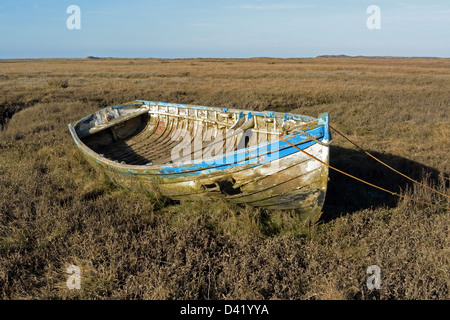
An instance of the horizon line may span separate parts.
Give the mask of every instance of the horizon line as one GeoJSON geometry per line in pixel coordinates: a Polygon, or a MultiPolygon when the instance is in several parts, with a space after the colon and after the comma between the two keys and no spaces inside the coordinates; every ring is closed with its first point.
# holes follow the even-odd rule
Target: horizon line
{"type": "Polygon", "coordinates": [[[221,59],[225,60],[238,59],[242,60],[251,59],[278,59],[282,60],[293,59],[305,59],[328,58],[365,58],[380,59],[384,58],[399,59],[450,59],[450,56],[446,57],[440,56],[425,56],[383,55],[357,55],[335,54],[322,54],[324,55],[309,56],[287,57],[265,56],[241,57],[170,57],[172,58],[164,57],[131,57],[109,56],[91,56],[91,55],[84,57],[45,57],[11,58],[0,58],[0,60],[58,60],[71,59],[84,60],[119,59],[154,59],[177,60],[212,59],[221,59]]]}

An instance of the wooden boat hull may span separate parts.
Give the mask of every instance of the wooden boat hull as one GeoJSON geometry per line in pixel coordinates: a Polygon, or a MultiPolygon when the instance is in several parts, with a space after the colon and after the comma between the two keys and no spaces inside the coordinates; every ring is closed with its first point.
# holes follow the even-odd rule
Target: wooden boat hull
{"type": "Polygon", "coordinates": [[[314,222],[319,218],[325,198],[328,178],[328,167],[307,155],[310,154],[328,164],[330,136],[327,113],[316,118],[286,113],[264,112],[174,104],[139,100],[118,106],[105,108],[68,126],[76,144],[90,162],[103,170],[117,184],[132,190],[148,192],[178,200],[190,200],[223,198],[237,204],[244,204],[271,209],[292,209],[298,211],[306,221],[314,222]],[[280,134],[289,143],[279,140],[280,134]],[[294,131],[299,124],[302,130],[294,131]]]}

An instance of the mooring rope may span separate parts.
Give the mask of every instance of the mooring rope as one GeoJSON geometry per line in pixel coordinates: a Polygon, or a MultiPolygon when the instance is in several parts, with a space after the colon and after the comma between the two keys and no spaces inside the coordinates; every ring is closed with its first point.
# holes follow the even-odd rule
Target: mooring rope
{"type": "Polygon", "coordinates": [[[329,168],[334,170],[340,173],[356,180],[373,187],[395,196],[406,199],[411,201],[420,203],[436,207],[447,210],[450,210],[450,208],[435,204],[415,199],[411,198],[407,196],[403,195],[397,193],[383,188],[371,183],[359,178],[345,172],[330,165],[321,160],[305,151],[298,147],[281,137],[281,135],[284,133],[280,133],[280,135],[279,139],[294,147],[308,156],[326,166],[329,168]]]}
{"type": "Polygon", "coordinates": [[[331,141],[327,142],[324,142],[319,140],[315,137],[311,135],[305,131],[300,129],[296,127],[291,128],[293,129],[288,130],[289,133],[293,132],[297,132],[302,134],[306,136],[315,142],[323,146],[329,146],[331,145],[331,141]]]}
{"type": "Polygon", "coordinates": [[[365,150],[361,147],[352,141],[346,136],[342,133],[330,125],[329,126],[330,128],[340,135],[349,142],[357,148],[375,160],[388,168],[398,174],[423,187],[427,188],[432,191],[437,193],[448,198],[450,198],[450,196],[445,194],[426,185],[420,182],[415,180],[395,169],[385,163],[365,150]]]}

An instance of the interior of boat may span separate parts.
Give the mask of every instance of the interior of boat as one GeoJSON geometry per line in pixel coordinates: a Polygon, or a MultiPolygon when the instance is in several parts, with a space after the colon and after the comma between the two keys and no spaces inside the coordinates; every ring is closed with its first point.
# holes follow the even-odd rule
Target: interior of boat
{"type": "Polygon", "coordinates": [[[119,163],[131,165],[158,165],[176,162],[185,162],[201,158],[203,159],[234,151],[242,148],[246,148],[272,140],[277,139],[282,130],[280,120],[275,117],[254,116],[250,114],[207,112],[203,115],[198,113],[190,114],[190,110],[184,115],[160,112],[156,113],[147,112],[128,118],[124,121],[111,121],[109,125],[104,126],[99,130],[93,130],[88,134],[80,135],[82,142],[92,150],[106,158],[119,163]]]}

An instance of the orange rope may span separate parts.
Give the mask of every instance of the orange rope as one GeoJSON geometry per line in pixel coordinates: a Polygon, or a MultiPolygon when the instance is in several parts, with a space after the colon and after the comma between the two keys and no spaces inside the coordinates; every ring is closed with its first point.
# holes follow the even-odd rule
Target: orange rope
{"type": "Polygon", "coordinates": [[[349,142],[369,156],[383,165],[387,167],[391,170],[415,183],[420,185],[423,187],[427,188],[432,191],[444,196],[448,198],[450,198],[450,196],[443,193],[428,186],[409,177],[395,169],[388,165],[365,150],[352,141],[342,133],[337,130],[330,125],[329,127],[334,130],[334,131],[340,135],[349,142]]]}
{"type": "Polygon", "coordinates": [[[436,207],[447,210],[450,210],[450,208],[441,206],[436,204],[426,202],[408,197],[394,192],[375,185],[345,172],[330,165],[310,154],[291,143],[280,136],[279,139],[285,142],[299,150],[308,156],[319,162],[324,165],[336,171],[349,177],[359,181],[373,187],[396,196],[412,201],[436,207]]]}

